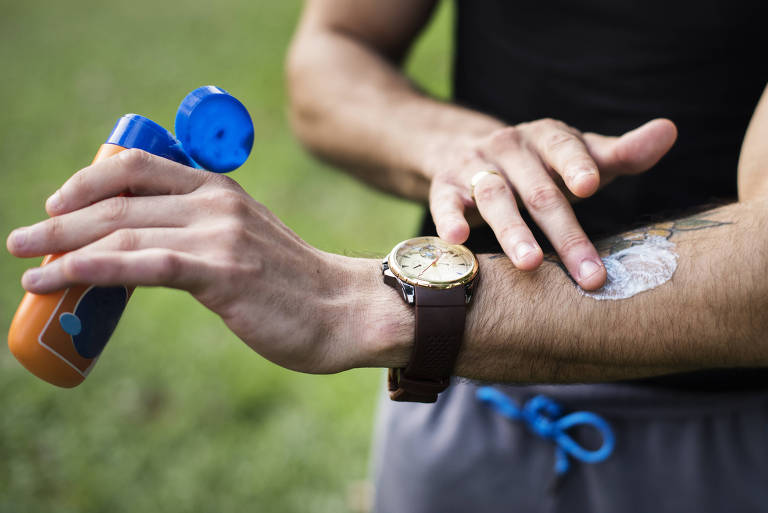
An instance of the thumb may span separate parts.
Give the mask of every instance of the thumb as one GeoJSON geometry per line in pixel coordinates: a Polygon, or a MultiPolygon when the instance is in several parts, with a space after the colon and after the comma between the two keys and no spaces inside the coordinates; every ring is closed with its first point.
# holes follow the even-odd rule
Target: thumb
{"type": "Polygon", "coordinates": [[[677,129],[674,123],[667,119],[659,118],[648,122],[641,126],[618,137],[610,137],[592,133],[583,133],[583,139],[602,174],[603,173],[619,175],[640,173],[647,170],[657,163],[672,147],[677,137],[677,129]]]}

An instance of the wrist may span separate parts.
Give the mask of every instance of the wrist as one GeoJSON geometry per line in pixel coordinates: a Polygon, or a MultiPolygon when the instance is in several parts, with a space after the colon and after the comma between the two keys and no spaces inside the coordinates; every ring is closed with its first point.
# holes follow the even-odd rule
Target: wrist
{"type": "Polygon", "coordinates": [[[383,282],[380,260],[339,257],[344,259],[345,275],[340,292],[344,309],[342,321],[338,323],[337,339],[348,346],[351,358],[351,367],[404,367],[409,360],[412,348],[415,326],[415,316],[412,308],[408,307],[394,289],[383,282]]]}

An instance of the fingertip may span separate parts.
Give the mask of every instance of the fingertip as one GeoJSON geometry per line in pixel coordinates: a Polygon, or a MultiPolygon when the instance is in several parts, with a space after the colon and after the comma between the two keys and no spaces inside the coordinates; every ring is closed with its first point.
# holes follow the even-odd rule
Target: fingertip
{"type": "Polygon", "coordinates": [[[6,240],[6,247],[8,252],[12,254],[16,254],[14,252],[13,242],[14,232],[13,230],[7,237],[6,240]]]}
{"type": "Polygon", "coordinates": [[[21,281],[22,287],[26,290],[30,292],[39,292],[40,287],[42,280],[43,269],[39,267],[28,269],[22,276],[21,281]]]}
{"type": "Polygon", "coordinates": [[[452,244],[462,244],[468,239],[470,230],[468,223],[462,217],[461,221],[457,219],[446,222],[443,222],[437,227],[437,231],[440,238],[452,244]]]}
{"type": "Polygon", "coordinates": [[[624,174],[634,174],[644,172],[656,164],[672,147],[675,143],[677,138],[677,127],[672,121],[665,118],[660,118],[652,120],[637,128],[623,135],[618,141],[613,154],[614,160],[623,167],[624,174]]]}
{"type": "Polygon", "coordinates": [[[47,213],[51,216],[58,214],[63,208],[63,203],[61,194],[60,190],[58,190],[46,200],[45,207],[47,213]]]}
{"type": "Polygon", "coordinates": [[[600,184],[600,180],[598,172],[594,170],[580,170],[575,173],[571,181],[571,186],[569,187],[572,193],[578,197],[583,198],[589,197],[597,191],[600,184]]]}
{"type": "Polygon", "coordinates": [[[543,252],[539,246],[528,242],[519,242],[514,248],[514,252],[508,255],[518,269],[525,271],[532,271],[538,268],[541,264],[543,260],[543,252]]]}
{"type": "Polygon", "coordinates": [[[585,290],[591,291],[598,289],[604,285],[607,277],[607,272],[602,262],[598,259],[586,259],[579,265],[577,282],[585,290]]]}
{"type": "Polygon", "coordinates": [[[653,123],[654,124],[665,129],[672,131],[676,134],[677,132],[677,127],[675,123],[671,120],[667,118],[656,118],[647,123],[649,124],[653,123]]]}
{"type": "Polygon", "coordinates": [[[650,121],[640,128],[646,128],[654,132],[655,138],[661,142],[666,142],[670,148],[677,138],[678,130],[676,125],[672,120],[665,118],[657,118],[650,121]]]}
{"type": "Polygon", "coordinates": [[[11,232],[8,236],[6,242],[6,246],[8,251],[15,256],[20,256],[20,251],[22,250],[27,239],[27,231],[23,229],[16,229],[11,232]]]}
{"type": "Polygon", "coordinates": [[[533,254],[528,255],[525,259],[515,261],[515,266],[519,269],[523,271],[533,271],[539,268],[543,261],[543,254],[540,249],[533,254]]]}

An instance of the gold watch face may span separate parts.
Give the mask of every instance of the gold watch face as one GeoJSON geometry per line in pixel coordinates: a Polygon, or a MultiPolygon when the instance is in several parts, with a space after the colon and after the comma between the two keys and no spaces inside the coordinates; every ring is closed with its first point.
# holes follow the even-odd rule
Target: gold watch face
{"type": "Polygon", "coordinates": [[[408,284],[437,288],[449,288],[467,283],[475,277],[478,271],[478,262],[473,253],[464,246],[449,244],[437,237],[426,236],[407,240],[399,244],[393,249],[388,258],[388,264],[393,273],[408,284]]]}

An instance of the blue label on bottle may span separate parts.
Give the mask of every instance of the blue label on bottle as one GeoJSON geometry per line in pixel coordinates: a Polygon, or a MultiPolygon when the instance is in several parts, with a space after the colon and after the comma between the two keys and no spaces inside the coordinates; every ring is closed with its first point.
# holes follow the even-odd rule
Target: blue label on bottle
{"type": "Polygon", "coordinates": [[[71,336],[77,353],[84,358],[94,358],[99,355],[113,333],[126,306],[128,294],[126,287],[91,287],[80,299],[73,313],[64,313],[59,318],[59,322],[63,330],[71,336]]]}

